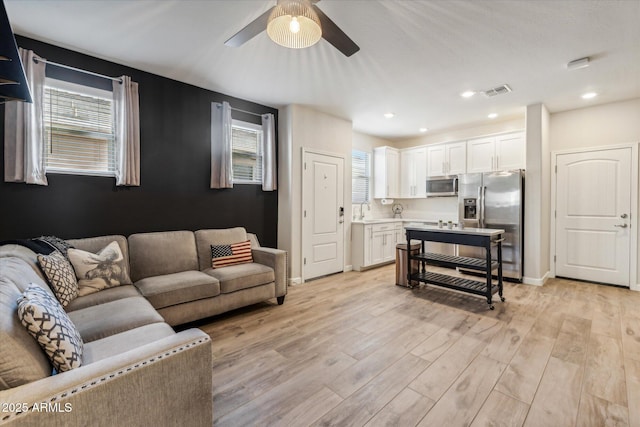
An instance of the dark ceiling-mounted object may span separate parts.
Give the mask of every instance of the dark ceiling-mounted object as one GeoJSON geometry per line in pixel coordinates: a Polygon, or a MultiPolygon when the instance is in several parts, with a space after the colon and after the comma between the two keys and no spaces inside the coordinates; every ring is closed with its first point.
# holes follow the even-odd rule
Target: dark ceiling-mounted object
{"type": "MultiPolygon", "coordinates": [[[[262,32],[266,30],[271,21],[277,13],[279,8],[294,10],[297,8],[307,9],[311,9],[319,21],[321,29],[321,36],[347,57],[351,56],[360,50],[357,44],[352,40],[328,17],[320,10],[316,4],[320,0],[278,0],[277,4],[250,23],[226,41],[225,45],[234,47],[238,47],[262,32]]],[[[296,20],[297,17],[293,14],[290,18],[296,20]]]]}
{"type": "Polygon", "coordinates": [[[4,103],[10,101],[21,101],[32,102],[30,91],[27,82],[23,66],[19,55],[17,46],[13,32],[11,28],[3,1],[0,0],[0,103],[4,103]]]}

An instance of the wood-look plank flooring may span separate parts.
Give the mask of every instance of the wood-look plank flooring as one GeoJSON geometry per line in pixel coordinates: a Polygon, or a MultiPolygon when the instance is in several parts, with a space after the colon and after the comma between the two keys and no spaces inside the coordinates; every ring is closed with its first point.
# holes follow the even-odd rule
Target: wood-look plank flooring
{"type": "Polygon", "coordinates": [[[495,301],[495,311],[488,310],[486,299],[424,284],[414,290],[396,286],[394,265],[359,273],[355,272],[334,275],[289,288],[284,305],[267,302],[218,316],[195,325],[210,335],[213,341],[214,425],[220,426],[547,426],[640,426],[640,293],[621,288],[553,278],[542,287],[505,283],[506,302],[495,301]]]}

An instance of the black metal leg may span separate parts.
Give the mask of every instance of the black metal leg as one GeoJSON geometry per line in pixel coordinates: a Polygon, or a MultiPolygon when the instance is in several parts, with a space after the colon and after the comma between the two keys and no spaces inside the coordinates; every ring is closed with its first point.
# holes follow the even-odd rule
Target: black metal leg
{"type": "Polygon", "coordinates": [[[285,300],[285,296],[279,296],[278,298],[277,296],[277,301],[278,305],[282,305],[283,304],[285,300]]]}
{"type": "Polygon", "coordinates": [[[498,270],[498,291],[501,301],[504,302],[505,300],[503,293],[503,280],[502,257],[502,236],[501,236],[497,243],[498,270]]]}
{"type": "Polygon", "coordinates": [[[485,247],[486,255],[486,298],[491,310],[495,309],[492,303],[492,282],[491,259],[491,243],[492,242],[488,241],[485,247]]]}
{"type": "Polygon", "coordinates": [[[411,274],[411,236],[409,231],[406,231],[407,251],[407,281],[407,285],[408,287],[412,287],[411,274]]]}
{"type": "MultiPolygon", "coordinates": [[[[426,262],[425,260],[421,260],[421,265],[422,273],[424,274],[426,271],[426,262]]],[[[421,254],[422,254],[426,253],[425,248],[425,242],[423,239],[421,242],[421,254]]]]}

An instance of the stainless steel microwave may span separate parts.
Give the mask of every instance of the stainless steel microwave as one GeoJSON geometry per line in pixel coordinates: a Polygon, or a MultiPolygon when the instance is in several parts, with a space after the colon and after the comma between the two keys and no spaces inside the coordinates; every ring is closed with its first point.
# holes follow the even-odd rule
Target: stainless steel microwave
{"type": "Polygon", "coordinates": [[[426,189],[427,197],[455,196],[457,196],[458,192],[458,177],[443,177],[441,178],[431,178],[427,179],[426,184],[426,189]]]}

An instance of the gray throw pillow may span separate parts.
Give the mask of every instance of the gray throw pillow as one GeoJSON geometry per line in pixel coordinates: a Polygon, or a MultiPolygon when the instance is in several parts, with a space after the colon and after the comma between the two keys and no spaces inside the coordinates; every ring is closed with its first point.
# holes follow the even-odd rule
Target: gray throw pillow
{"type": "Polygon", "coordinates": [[[38,255],[37,259],[40,266],[48,280],[50,286],[58,300],[65,308],[71,301],[77,297],[78,293],[78,283],[76,279],[76,274],[72,266],[65,256],[58,251],[55,251],[48,255],[38,255]]]}
{"type": "Polygon", "coordinates": [[[81,366],[83,353],[83,341],[77,329],[57,300],[41,287],[35,284],[31,284],[20,297],[17,302],[17,311],[20,322],[35,339],[47,355],[57,372],[64,372],[81,366]]]}
{"type": "Polygon", "coordinates": [[[68,251],[68,256],[75,271],[78,281],[78,296],[84,296],[104,289],[126,284],[131,284],[131,281],[127,274],[124,256],[117,242],[113,241],[96,254],[78,249],[70,248],[68,251]]]}

